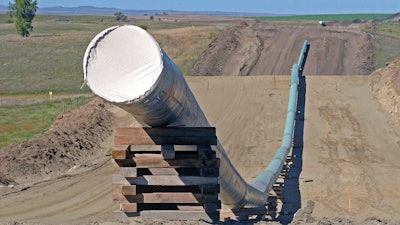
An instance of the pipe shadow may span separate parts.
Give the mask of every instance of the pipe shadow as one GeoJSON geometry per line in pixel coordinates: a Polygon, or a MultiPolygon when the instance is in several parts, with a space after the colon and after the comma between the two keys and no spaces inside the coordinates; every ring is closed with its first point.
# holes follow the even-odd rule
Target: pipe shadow
{"type": "Polygon", "coordinates": [[[303,153],[304,133],[304,120],[306,100],[306,76],[300,76],[299,79],[298,93],[297,108],[296,118],[294,130],[294,139],[293,143],[292,156],[289,167],[289,170],[284,180],[284,187],[282,195],[282,202],[283,202],[281,210],[277,219],[281,224],[286,225],[292,222],[295,214],[301,207],[301,194],[299,184],[299,179],[302,169],[302,157],[303,153]]]}

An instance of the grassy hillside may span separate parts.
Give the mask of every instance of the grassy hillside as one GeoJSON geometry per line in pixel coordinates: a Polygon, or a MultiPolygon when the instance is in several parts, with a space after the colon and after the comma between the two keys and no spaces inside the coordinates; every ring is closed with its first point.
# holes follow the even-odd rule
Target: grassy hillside
{"type": "MultiPolygon", "coordinates": [[[[75,93],[88,92],[88,89],[80,90],[82,83],[82,59],[87,46],[93,37],[101,31],[111,26],[120,25],[113,17],[101,16],[50,16],[38,15],[33,22],[34,29],[30,38],[23,38],[16,34],[14,26],[9,20],[8,15],[0,15],[0,63],[1,67],[0,74],[0,94],[45,93],[52,91],[56,93],[75,93]],[[57,22],[57,18],[67,18],[68,22],[57,22]]],[[[212,40],[210,33],[216,32],[214,27],[207,27],[192,29],[192,25],[155,23],[149,20],[140,20],[137,25],[146,26],[159,42],[161,46],[183,71],[183,73],[188,72],[196,59],[212,40]],[[187,29],[182,32],[178,29],[187,29]]],[[[129,24],[136,24],[132,20],[129,24]]]]}
{"type": "Polygon", "coordinates": [[[400,56],[400,23],[379,23],[376,30],[371,31],[374,37],[378,44],[375,54],[375,67],[378,68],[384,67],[386,63],[400,56]]]}

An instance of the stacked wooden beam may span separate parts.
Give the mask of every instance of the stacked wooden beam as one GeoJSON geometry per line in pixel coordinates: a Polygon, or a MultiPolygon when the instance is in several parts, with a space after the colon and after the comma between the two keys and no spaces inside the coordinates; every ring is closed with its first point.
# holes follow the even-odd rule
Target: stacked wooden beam
{"type": "Polygon", "coordinates": [[[221,203],[218,198],[219,188],[218,180],[220,161],[216,154],[215,147],[217,143],[215,128],[209,127],[192,128],[188,127],[175,127],[173,128],[119,128],[115,130],[114,141],[115,147],[112,153],[113,160],[120,169],[118,174],[113,175],[113,183],[119,185],[118,193],[114,195],[114,200],[119,202],[121,208],[115,214],[118,219],[125,220],[131,217],[140,217],[144,219],[165,219],[176,220],[199,219],[218,221],[221,203]]]}

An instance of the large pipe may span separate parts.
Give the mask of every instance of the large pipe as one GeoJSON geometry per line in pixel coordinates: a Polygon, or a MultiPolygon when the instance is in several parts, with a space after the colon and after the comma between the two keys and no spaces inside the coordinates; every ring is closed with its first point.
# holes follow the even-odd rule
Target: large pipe
{"type": "MultiPolygon", "coordinates": [[[[129,112],[145,126],[186,126],[209,127],[210,125],[181,73],[177,67],[159,46],[152,36],[139,27],[127,25],[108,28],[97,35],[90,43],[85,53],[83,66],[85,82],[95,94],[108,101],[119,106],[129,112]]],[[[267,200],[269,190],[260,190],[244,181],[230,161],[221,144],[218,141],[217,151],[221,161],[220,174],[219,178],[221,199],[224,204],[233,208],[240,208],[250,206],[264,206],[267,200]]]]}
{"type": "Polygon", "coordinates": [[[303,45],[299,58],[298,64],[294,64],[292,68],[292,73],[290,90],[287,115],[285,126],[282,143],[280,147],[277,151],[270,163],[263,172],[258,175],[252,185],[258,189],[258,190],[263,191],[267,194],[279,176],[285,162],[288,154],[292,146],[294,134],[295,117],[297,112],[297,102],[298,92],[299,76],[302,76],[303,74],[304,67],[309,49],[309,44],[307,40],[306,40],[303,45]]]}

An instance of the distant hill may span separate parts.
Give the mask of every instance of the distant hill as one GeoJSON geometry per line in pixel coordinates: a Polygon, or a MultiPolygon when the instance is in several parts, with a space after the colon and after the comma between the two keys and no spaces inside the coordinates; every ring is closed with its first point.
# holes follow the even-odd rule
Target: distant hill
{"type": "Polygon", "coordinates": [[[4,14],[7,13],[8,10],[8,6],[0,5],[0,14],[4,14]]]}
{"type": "MultiPolygon", "coordinates": [[[[165,14],[196,14],[201,15],[224,16],[247,16],[251,17],[258,16],[277,16],[276,14],[266,13],[254,13],[232,12],[210,11],[185,11],[163,10],[131,10],[112,8],[101,8],[89,6],[71,7],[65,7],[59,6],[57,7],[39,8],[37,14],[52,15],[112,15],[116,12],[121,12],[126,15],[141,15],[148,14],[146,15],[165,14]]],[[[8,11],[8,7],[0,4],[0,14],[4,14],[8,11]]]]}
{"type": "Polygon", "coordinates": [[[395,14],[387,18],[386,21],[399,22],[400,22],[400,13],[396,13],[398,14],[395,14]]]}

